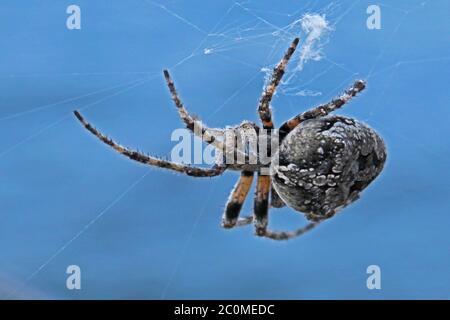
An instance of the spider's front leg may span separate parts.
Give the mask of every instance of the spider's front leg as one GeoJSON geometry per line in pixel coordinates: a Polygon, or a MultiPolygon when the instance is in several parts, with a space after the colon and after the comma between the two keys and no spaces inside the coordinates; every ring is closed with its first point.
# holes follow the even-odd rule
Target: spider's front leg
{"type": "Polygon", "coordinates": [[[221,175],[226,170],[226,166],[220,165],[216,165],[209,169],[194,167],[161,159],[140,153],[140,152],[127,148],[117,143],[100,132],[89,123],[84,118],[78,111],[74,111],[74,113],[77,118],[83,125],[86,129],[100,140],[111,147],[119,153],[135,161],[152,166],[168,169],[194,177],[211,177],[221,175]]]}

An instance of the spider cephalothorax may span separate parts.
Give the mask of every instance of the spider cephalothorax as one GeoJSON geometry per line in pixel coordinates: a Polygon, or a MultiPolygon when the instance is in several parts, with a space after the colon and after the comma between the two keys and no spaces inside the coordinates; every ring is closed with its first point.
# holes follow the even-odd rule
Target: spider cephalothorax
{"type": "Polygon", "coordinates": [[[117,151],[133,160],[149,165],[168,169],[196,177],[211,177],[220,175],[227,169],[240,171],[241,175],[230,195],[222,219],[222,227],[229,228],[245,225],[254,222],[257,235],[277,240],[291,239],[304,233],[335,214],[339,210],[357,199],[360,192],[370,184],[381,172],[386,158],[386,150],[382,139],[375,131],[364,124],[353,119],[329,114],[338,109],[365,88],[365,83],[359,80],[342,95],[329,102],[300,114],[283,123],[277,131],[274,127],[270,103],[288,62],[297,46],[300,39],[296,38],[274,70],[270,82],[265,88],[259,102],[258,113],[262,123],[262,128],[251,122],[245,121],[239,126],[220,129],[209,128],[187,112],[177,93],[174,84],[167,70],[163,71],[171,96],[186,127],[203,140],[218,149],[216,164],[210,169],[196,167],[164,160],[131,150],[118,144],[101,133],[87,122],[77,110],[74,114],[90,132],[117,151]],[[268,221],[269,195],[271,195],[270,206],[279,208],[287,205],[293,209],[305,213],[306,218],[312,222],[302,228],[289,232],[275,232],[267,229],[268,221]],[[252,184],[255,172],[257,175],[257,181],[253,216],[239,218],[240,211],[252,184]]]}

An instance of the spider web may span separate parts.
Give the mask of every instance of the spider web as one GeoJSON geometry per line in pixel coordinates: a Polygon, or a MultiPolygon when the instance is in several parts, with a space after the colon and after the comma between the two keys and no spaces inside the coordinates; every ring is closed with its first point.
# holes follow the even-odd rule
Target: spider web
{"type": "MultiPolygon", "coordinates": [[[[236,119],[242,119],[242,115],[232,107],[251,88],[257,84],[261,90],[264,84],[261,79],[267,81],[271,71],[295,36],[301,37],[301,44],[292,60],[274,99],[274,104],[279,119],[301,112],[295,105],[307,106],[326,101],[343,90],[357,77],[369,80],[383,76],[387,80],[363,119],[390,133],[399,135],[375,119],[378,105],[382,103],[398,71],[405,67],[431,63],[446,63],[450,57],[434,56],[422,58],[397,57],[392,63],[385,63],[386,50],[397,40],[398,32],[411,14],[427,5],[428,1],[418,2],[402,7],[380,4],[382,8],[395,13],[398,21],[383,47],[371,62],[356,68],[354,62],[337,60],[328,50],[339,45],[334,40],[347,16],[361,3],[357,1],[333,1],[325,5],[319,1],[309,1],[278,8],[268,9],[268,5],[255,1],[231,2],[216,19],[216,23],[205,27],[201,19],[190,18],[185,3],[142,0],[140,4],[155,9],[158,15],[168,15],[188,37],[195,34],[201,38],[188,51],[188,55],[183,55],[187,48],[175,53],[182,58],[174,59],[169,69],[174,72],[184,73],[191,68],[207,70],[212,65],[216,67],[221,63],[245,69],[245,76],[237,80],[236,89],[228,91],[220,101],[201,114],[203,119],[217,122],[224,114],[231,113],[236,114],[236,119]],[[291,107],[288,111],[276,106],[284,104],[291,107]]],[[[20,110],[9,110],[0,112],[0,123],[20,123],[21,119],[36,117],[61,111],[53,120],[15,141],[8,141],[0,152],[0,160],[16,155],[50,131],[60,131],[64,129],[63,124],[71,118],[71,111],[75,105],[80,110],[92,110],[104,107],[111,99],[131,91],[138,90],[160,78],[160,64],[154,60],[150,69],[159,71],[99,71],[60,73],[21,73],[0,75],[5,79],[43,79],[51,77],[71,78],[98,77],[125,77],[129,79],[78,95],[70,96],[54,102],[20,110]]],[[[19,286],[7,293],[5,297],[14,297],[23,292],[33,279],[44,271],[50,263],[62,253],[139,185],[151,172],[147,169],[144,174],[125,186],[105,207],[98,212],[75,234],[66,236],[62,246],[50,252],[19,286]]],[[[205,196],[202,208],[197,215],[192,226],[188,227],[167,281],[160,296],[163,300],[168,295],[208,204],[214,194],[213,189],[205,196]]],[[[433,152],[424,144],[417,144],[425,152],[433,152]]],[[[403,140],[410,141],[406,135],[400,135],[403,140]]],[[[256,92],[255,101],[260,93],[256,92]]]]}

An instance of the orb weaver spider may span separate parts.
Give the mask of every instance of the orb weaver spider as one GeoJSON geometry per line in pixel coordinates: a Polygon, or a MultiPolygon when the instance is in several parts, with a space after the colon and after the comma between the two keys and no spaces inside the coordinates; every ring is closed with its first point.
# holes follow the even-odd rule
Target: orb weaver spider
{"type": "MultiPolygon", "coordinates": [[[[276,130],[272,119],[271,100],[285,72],[285,69],[299,42],[296,37],[281,60],[274,69],[270,81],[264,89],[257,108],[263,128],[246,120],[239,126],[223,129],[210,129],[187,111],[180,99],[168,71],[164,69],[164,75],[173,101],[183,122],[190,131],[219,150],[216,164],[210,168],[204,168],[168,161],[147,155],[120,145],[94,128],[78,111],[74,111],[75,115],[84,127],[103,142],[130,159],[152,166],[168,169],[194,177],[212,177],[222,175],[227,169],[241,172],[240,178],[232,190],[223,213],[222,226],[228,228],[254,223],[256,235],[276,240],[287,240],[303,234],[332,216],[341,209],[359,198],[359,193],[369,185],[382,171],[386,158],[386,149],[382,138],[372,129],[359,121],[341,116],[331,116],[330,113],[340,108],[365,88],[365,82],[359,79],[339,97],[293,117],[285,122],[276,130]],[[224,154],[238,154],[234,145],[230,146],[225,143],[224,137],[228,132],[237,133],[250,129],[254,129],[258,137],[264,131],[270,142],[276,140],[279,146],[277,150],[270,150],[272,157],[277,157],[277,161],[251,163],[246,161],[239,163],[225,163],[224,154]],[[273,231],[268,229],[269,193],[271,207],[279,208],[287,205],[296,211],[303,212],[310,223],[303,227],[293,231],[273,231]],[[253,216],[239,217],[241,209],[251,187],[256,172],[257,176],[253,216]],[[263,175],[263,169],[270,173],[263,175]]],[[[248,151],[244,149],[244,159],[248,159],[248,151]]]]}

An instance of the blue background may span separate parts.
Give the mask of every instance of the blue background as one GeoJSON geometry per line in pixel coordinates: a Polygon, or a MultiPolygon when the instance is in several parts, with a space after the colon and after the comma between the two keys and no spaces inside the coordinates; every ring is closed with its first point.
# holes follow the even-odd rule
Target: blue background
{"type": "MultiPolygon", "coordinates": [[[[446,1],[333,1],[329,7],[324,1],[251,1],[240,4],[232,1],[78,1],[4,1],[0,10],[0,298],[60,298],[215,299],[406,298],[450,298],[449,169],[449,126],[450,3],[446,1]],[[92,123],[125,145],[167,157],[175,143],[170,140],[171,131],[181,127],[160,71],[168,66],[187,107],[209,125],[219,127],[236,124],[245,119],[257,121],[255,107],[265,79],[260,68],[275,65],[292,39],[289,34],[273,32],[309,12],[325,14],[334,28],[323,48],[324,60],[310,61],[285,88],[319,90],[320,96],[292,96],[280,90],[273,102],[276,124],[339,93],[357,78],[368,79],[368,89],[338,113],[359,118],[373,127],[385,138],[389,151],[388,162],[381,176],[365,191],[360,200],[307,235],[288,242],[276,242],[255,237],[251,227],[228,231],[219,227],[225,200],[238,175],[233,171],[212,179],[196,179],[139,165],[113,152],[85,131],[69,112],[80,108],[92,123]],[[66,267],[72,264],[81,266],[82,290],[66,290],[66,267]],[[382,15],[381,30],[366,29],[367,5],[380,4],[382,15]],[[67,6],[74,3],[81,7],[82,30],[66,29],[67,6]],[[366,268],[375,263],[382,271],[382,290],[368,290],[366,268]],[[247,40],[236,40],[237,26],[247,40]],[[208,55],[202,54],[205,48],[220,48],[208,55]]],[[[271,210],[271,226],[275,229],[293,229],[305,222],[297,212],[287,208],[271,210]]],[[[251,213],[252,201],[250,197],[242,213],[251,213]]]]}

